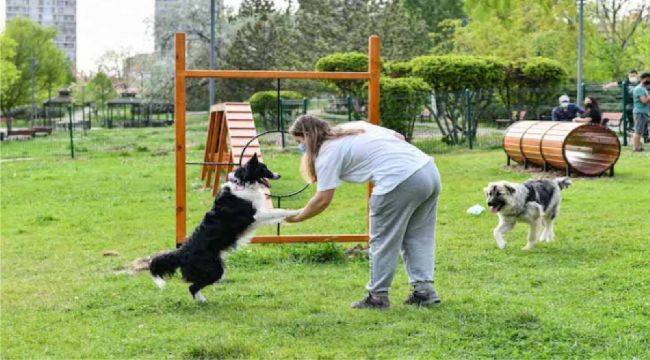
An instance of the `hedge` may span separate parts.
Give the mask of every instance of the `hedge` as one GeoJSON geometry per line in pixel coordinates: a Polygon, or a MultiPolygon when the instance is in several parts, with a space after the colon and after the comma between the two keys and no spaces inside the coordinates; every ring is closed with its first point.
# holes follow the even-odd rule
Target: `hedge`
{"type": "Polygon", "coordinates": [[[560,85],[567,78],[567,73],[560,63],[551,59],[539,57],[535,57],[536,58],[523,59],[512,64],[516,76],[512,79],[517,85],[521,85],[529,87],[552,87],[560,85]]]}
{"type": "MultiPolygon", "coordinates": [[[[322,57],[316,62],[315,69],[319,71],[346,72],[364,72],[368,71],[368,59],[367,55],[359,52],[348,52],[344,53],[335,53],[322,57]]],[[[363,85],[363,81],[355,80],[326,80],[326,82],[333,84],[338,88],[343,95],[349,95],[360,96],[363,85]]]]}
{"type": "MultiPolygon", "coordinates": [[[[251,106],[252,111],[259,114],[264,126],[268,128],[274,127],[274,122],[277,116],[277,92],[274,90],[255,92],[248,100],[251,106]]],[[[301,93],[294,91],[280,91],[280,98],[284,100],[296,100],[304,98],[301,93]]]]}
{"type": "Polygon", "coordinates": [[[412,69],[412,62],[388,62],[384,64],[383,71],[384,74],[392,78],[396,78],[407,77],[411,75],[412,69]]]}
{"type": "Polygon", "coordinates": [[[425,56],[417,57],[411,60],[412,71],[412,75],[423,78],[434,90],[451,91],[459,91],[464,89],[493,88],[501,87],[506,77],[506,63],[491,57],[468,56],[462,55],[444,55],[442,56],[425,56]]]}
{"type": "Polygon", "coordinates": [[[394,78],[382,77],[380,80],[380,109],[382,126],[392,129],[405,136],[408,141],[412,139],[414,121],[417,115],[421,113],[428,98],[431,88],[423,79],[414,77],[394,78]]]}

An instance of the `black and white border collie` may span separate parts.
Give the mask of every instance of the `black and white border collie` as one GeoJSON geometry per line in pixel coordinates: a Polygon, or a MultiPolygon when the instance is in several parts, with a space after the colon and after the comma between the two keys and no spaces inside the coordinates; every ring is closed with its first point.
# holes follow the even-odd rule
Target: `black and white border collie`
{"type": "Polygon", "coordinates": [[[281,223],[286,217],[298,214],[300,210],[272,209],[264,209],[265,190],[269,188],[269,179],[277,179],[281,176],[272,172],[262,163],[258,161],[256,153],[247,163],[228,176],[228,180],[216,197],[211,210],[206,213],[202,221],[179,249],[156,256],[151,260],[149,268],[155,284],[163,288],[165,284],[165,278],[173,275],[179,267],[184,280],[191,284],[189,290],[194,299],[204,303],[207,299],[200,293],[201,289],[218,281],[224,275],[224,266],[221,253],[245,244],[252,238],[254,230],[260,226],[281,223]]]}
{"type": "Polygon", "coordinates": [[[547,179],[529,180],[522,184],[501,181],[490,183],[484,190],[487,199],[487,204],[492,212],[498,214],[499,223],[493,232],[498,248],[502,249],[506,246],[504,235],[512,229],[518,221],[530,224],[529,240],[522,250],[531,250],[537,241],[548,242],[554,239],[553,223],[558,214],[561,201],[561,190],[568,188],[571,184],[571,180],[565,177],[552,180],[547,179]]]}

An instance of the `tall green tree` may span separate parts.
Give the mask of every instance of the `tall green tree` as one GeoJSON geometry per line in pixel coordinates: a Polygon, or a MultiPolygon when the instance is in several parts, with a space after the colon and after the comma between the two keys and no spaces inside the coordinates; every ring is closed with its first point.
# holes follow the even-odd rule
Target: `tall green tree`
{"type": "Polygon", "coordinates": [[[20,73],[15,64],[15,60],[17,43],[15,41],[4,34],[0,34],[0,108],[3,113],[10,108],[5,106],[7,103],[5,99],[9,94],[9,90],[16,84],[20,77],[20,73]]]}
{"type": "Polygon", "coordinates": [[[102,72],[98,72],[87,84],[87,93],[96,104],[98,110],[104,110],[106,106],[106,102],[117,95],[112,83],[111,79],[106,74],[102,72]]]}
{"type": "Polygon", "coordinates": [[[456,0],[403,0],[403,5],[410,15],[422,18],[425,22],[429,32],[439,32],[439,26],[442,21],[449,19],[460,19],[464,17],[463,2],[456,0]]]}
{"type": "Polygon", "coordinates": [[[587,45],[592,56],[586,62],[585,70],[596,73],[599,78],[614,79],[623,77],[630,68],[644,67],[650,64],[648,57],[639,56],[638,47],[643,47],[644,36],[650,29],[650,5],[647,1],[623,0],[597,0],[587,6],[587,14],[596,30],[588,40],[587,45]]]}
{"type": "Polygon", "coordinates": [[[517,0],[466,0],[465,5],[465,11],[468,16],[468,25],[456,28],[454,36],[455,51],[464,54],[496,56],[503,59],[512,60],[540,56],[559,60],[571,74],[575,73],[578,19],[575,0],[541,0],[537,1],[517,0]]]}
{"type": "Polygon", "coordinates": [[[72,77],[70,68],[64,52],[55,45],[54,40],[56,36],[56,30],[52,28],[46,28],[25,18],[18,17],[7,22],[3,35],[14,41],[16,45],[13,63],[19,73],[19,78],[3,92],[3,102],[2,106],[5,111],[16,106],[29,103],[31,99],[31,77],[35,76],[38,99],[42,99],[47,92],[57,87],[66,85],[72,77]]]}
{"type": "MultiPolygon", "coordinates": [[[[286,28],[285,14],[277,12],[269,0],[247,0],[242,3],[238,16],[241,25],[235,34],[225,56],[225,61],[230,68],[250,70],[275,69],[280,68],[279,64],[282,60],[284,51],[281,38],[286,28]]],[[[224,82],[222,86],[230,87],[229,95],[240,98],[247,98],[253,93],[273,88],[273,81],[268,79],[256,79],[243,82],[224,82]]]]}

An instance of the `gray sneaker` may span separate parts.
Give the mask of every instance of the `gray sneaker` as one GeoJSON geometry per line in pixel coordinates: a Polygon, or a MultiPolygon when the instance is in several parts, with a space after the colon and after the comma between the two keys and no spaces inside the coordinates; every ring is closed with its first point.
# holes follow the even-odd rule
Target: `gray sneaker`
{"type": "Polygon", "coordinates": [[[351,304],[351,307],[355,309],[385,309],[389,308],[390,304],[389,299],[387,295],[378,295],[368,294],[368,296],[363,299],[351,304]]]}
{"type": "Polygon", "coordinates": [[[441,301],[434,289],[430,291],[423,292],[413,291],[410,295],[406,300],[405,304],[421,306],[429,306],[435,304],[442,302],[441,301]]]}

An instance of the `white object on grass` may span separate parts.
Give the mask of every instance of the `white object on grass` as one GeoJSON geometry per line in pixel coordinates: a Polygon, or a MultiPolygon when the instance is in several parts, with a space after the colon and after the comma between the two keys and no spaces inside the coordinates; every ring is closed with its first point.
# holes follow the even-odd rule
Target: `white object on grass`
{"type": "Polygon", "coordinates": [[[485,211],[485,208],[478,204],[477,204],[467,209],[467,214],[476,216],[481,214],[481,213],[485,211]]]}

